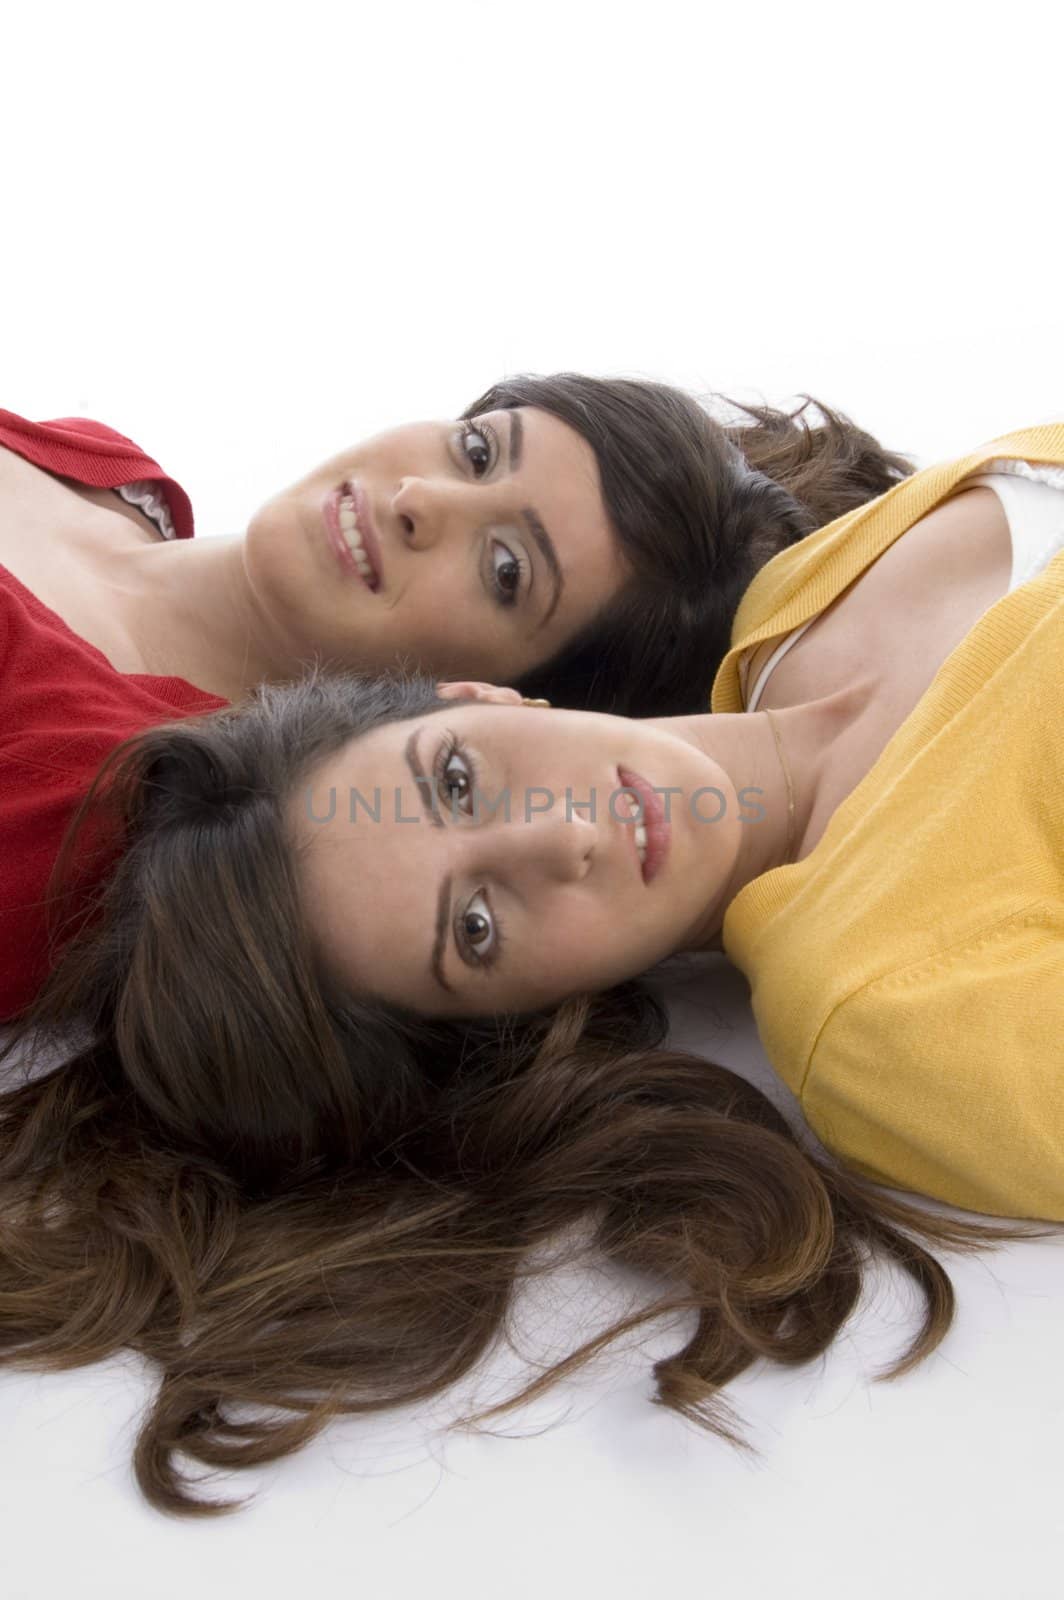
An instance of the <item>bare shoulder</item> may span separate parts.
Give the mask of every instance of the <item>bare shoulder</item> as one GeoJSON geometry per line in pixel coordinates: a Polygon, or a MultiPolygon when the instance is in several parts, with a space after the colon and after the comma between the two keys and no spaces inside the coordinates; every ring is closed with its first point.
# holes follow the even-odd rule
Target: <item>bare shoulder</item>
{"type": "MultiPolygon", "coordinates": [[[[830,632],[843,627],[850,646],[860,637],[868,650],[876,639],[895,644],[902,633],[910,636],[929,627],[937,637],[961,636],[978,616],[1006,592],[1011,574],[1012,550],[1009,526],[997,495],[984,485],[960,490],[922,517],[835,598],[780,665],[779,672],[800,650],[806,657],[817,636],[823,647],[828,618],[836,618],[830,632]]],[[[778,636],[758,644],[746,667],[746,683],[750,686],[780,640],[778,636]]]]}
{"type": "Polygon", "coordinates": [[[854,587],[867,585],[878,601],[917,606],[929,600],[935,604],[944,592],[994,589],[1000,583],[999,594],[1006,591],[1011,571],[1012,547],[1008,521],[996,493],[986,486],[963,488],[929,512],[902,535],[865,571],[854,587]]]}

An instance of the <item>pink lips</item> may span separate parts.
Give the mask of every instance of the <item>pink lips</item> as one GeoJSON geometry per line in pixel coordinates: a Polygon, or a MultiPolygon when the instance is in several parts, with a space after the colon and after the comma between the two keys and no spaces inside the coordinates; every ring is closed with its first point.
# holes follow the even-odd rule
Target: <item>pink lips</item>
{"type": "Polygon", "coordinates": [[[379,538],[370,510],[368,500],[360,485],[351,480],[326,494],[322,507],[322,514],[332,547],[338,562],[344,571],[357,577],[372,592],[380,592],[382,570],[379,538]],[[354,504],[360,538],[373,573],[371,580],[364,577],[342,534],[339,517],[340,502],[344,495],[349,496],[354,504]]]}
{"type": "MultiPolygon", "coordinates": [[[[642,776],[627,768],[617,767],[620,786],[633,792],[639,800],[642,808],[642,819],[646,832],[646,853],[641,868],[644,882],[649,884],[663,866],[669,848],[671,833],[670,823],[666,820],[662,799],[642,776]]],[[[632,827],[634,844],[634,824],[625,824],[632,827]]]]}

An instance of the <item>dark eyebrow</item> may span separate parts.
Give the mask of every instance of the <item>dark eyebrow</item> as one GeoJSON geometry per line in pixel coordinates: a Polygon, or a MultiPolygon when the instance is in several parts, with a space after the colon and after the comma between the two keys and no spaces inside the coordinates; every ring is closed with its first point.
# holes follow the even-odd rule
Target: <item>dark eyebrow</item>
{"type": "Polygon", "coordinates": [[[447,873],[441,884],[437,904],[435,937],[430,962],[430,969],[437,982],[450,994],[455,992],[443,975],[442,963],[447,944],[449,931],[452,876],[447,873]]]}
{"type": "Polygon", "coordinates": [[[519,468],[522,457],[524,432],[522,419],[517,411],[511,409],[507,412],[510,429],[509,454],[508,468],[511,473],[519,468]]]}
{"type": "Polygon", "coordinates": [[[545,626],[557,608],[564,586],[564,577],[555,547],[546,529],[536,513],[531,507],[522,508],[522,516],[539,549],[548,571],[553,588],[552,598],[546,612],[537,627],[536,631],[545,626]]]}
{"type": "MultiPolygon", "coordinates": [[[[441,883],[437,904],[434,942],[430,960],[430,969],[437,982],[449,993],[455,992],[443,975],[442,963],[447,944],[449,927],[452,877],[448,873],[441,883]]],[[[443,828],[443,822],[434,804],[430,780],[424,770],[418,754],[417,743],[421,729],[416,727],[405,743],[404,755],[413,776],[416,788],[435,825],[443,828]]]]}
{"type": "MultiPolygon", "coordinates": [[[[523,508],[522,514],[527,526],[539,549],[550,576],[553,592],[550,603],[536,630],[546,625],[556,609],[561,597],[564,586],[564,577],[553,541],[536,512],[531,508],[523,508]]],[[[507,412],[510,429],[509,456],[509,472],[514,472],[521,464],[524,436],[523,422],[518,412],[512,409],[507,412]]]]}
{"type": "Polygon", "coordinates": [[[436,807],[431,780],[424,770],[418,754],[417,743],[421,729],[416,727],[405,743],[404,754],[418,793],[435,826],[443,827],[443,821],[436,807]]]}

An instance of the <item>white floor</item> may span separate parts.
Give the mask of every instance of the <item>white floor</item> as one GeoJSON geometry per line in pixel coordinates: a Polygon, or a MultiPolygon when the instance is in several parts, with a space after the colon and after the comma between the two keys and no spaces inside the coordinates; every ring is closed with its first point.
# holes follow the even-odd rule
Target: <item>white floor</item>
{"type": "MultiPolygon", "coordinates": [[[[892,1275],[877,1273],[858,1315],[826,1359],[800,1371],[756,1370],[730,1390],[761,1456],[751,1460],[648,1403],[650,1359],[677,1346],[682,1325],[660,1326],[641,1350],[630,1345],[490,1435],[442,1434],[455,1401],[364,1423],[344,1423],[301,1455],[246,1481],[260,1496],[250,1509],[213,1525],[177,1523],[147,1510],[132,1485],[127,1459],[149,1380],[130,1360],[63,1376],[0,1375],[0,1593],[4,1600],[39,1600],[74,1593],[86,1600],[207,1600],[238,1592],[264,1600],[307,1594],[418,1600],[427,1595],[477,1600],[698,1594],[917,1600],[1057,1600],[1061,1593],[1060,1546],[1064,1388],[1059,1356],[1064,1315],[1064,1242],[1032,1242],[952,1265],[961,1311],[943,1349],[912,1375],[891,1385],[871,1382],[874,1370],[904,1341],[912,1301],[892,1275]]],[[[603,1323],[628,1302],[633,1286],[617,1276],[573,1266],[543,1283],[525,1305],[532,1353],[564,1348],[568,1330],[603,1323]]],[[[718,963],[708,1001],[679,997],[676,1034],[755,1078],[765,1071],[737,975],[718,963]]],[[[461,1396],[480,1405],[511,1390],[521,1367],[503,1352],[461,1396]]]]}
{"type": "MultiPolygon", "coordinates": [[[[301,2],[297,5],[55,0],[5,8],[0,42],[0,138],[4,150],[3,405],[29,417],[92,416],[133,437],[191,492],[200,534],[234,533],[267,497],[354,441],[412,417],[450,417],[504,372],[572,370],[640,375],[772,402],[811,392],[925,465],[1060,411],[1064,332],[1060,285],[1060,20],[1049,0],[864,6],[838,0],[700,7],[687,0],[539,0],[537,5],[301,2]]],[[[126,1362],[55,1378],[0,1373],[0,1600],[296,1600],[349,1595],[360,1600],[704,1600],[1060,1600],[1064,1248],[1054,1240],[955,1265],[960,1315],[941,1353],[897,1385],[874,1385],[869,1374],[905,1337],[907,1296],[884,1277],[828,1358],[802,1372],[754,1371],[733,1389],[762,1454],[754,1463],[649,1404],[649,1360],[679,1342],[669,1329],[511,1423],[513,1437],[431,1437],[439,1411],[345,1426],[261,1479],[259,1504],[219,1525],[173,1523],[144,1508],[127,1466],[147,1379],[126,1362]]],[[[681,1021],[724,1063],[755,1074],[760,1064],[739,987],[725,980],[715,1001],[733,1028],[685,1005],[681,1021]]],[[[541,1297],[543,1320],[576,1323],[585,1304],[608,1318],[600,1277],[572,1272],[541,1297]]]]}

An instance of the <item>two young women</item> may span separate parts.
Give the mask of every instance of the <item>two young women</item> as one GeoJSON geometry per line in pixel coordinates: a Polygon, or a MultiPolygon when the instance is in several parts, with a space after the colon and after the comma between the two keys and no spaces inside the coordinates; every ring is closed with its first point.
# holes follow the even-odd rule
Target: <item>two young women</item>
{"type": "Polygon", "coordinates": [[[509,690],[465,683],[440,700],[432,683],[313,679],[205,720],[147,735],[112,764],[105,788],[130,845],[83,940],[70,948],[35,1020],[42,1030],[82,1022],[80,1045],[51,1075],[8,1096],[4,1184],[21,1217],[20,1336],[39,1352],[140,1347],[162,1362],[166,1379],[138,1451],[139,1479],[158,1505],[186,1504],[176,1457],[235,1464],[286,1452],[338,1411],[413,1400],[466,1372],[495,1335],[529,1248],[594,1209],[598,1248],[677,1287],[645,1315],[683,1304],[700,1315],[689,1345],[655,1370],[663,1402],[711,1425],[713,1391],[760,1354],[801,1361],[827,1346],[854,1302],[868,1245],[890,1250],[927,1292],[927,1317],[905,1363],[931,1350],[950,1320],[949,1281],[918,1239],[970,1244],[981,1230],[925,1214],[804,1153],[760,1096],[724,1072],[662,1048],[661,1014],[628,978],[676,950],[720,942],[749,975],[765,1043],[828,1143],[869,1175],[1014,1216],[1060,1217],[1060,1100],[1052,1065],[1060,939],[1060,755],[1035,720],[1052,709],[1064,621],[1058,490],[1042,467],[1064,465],[1064,429],[1023,433],[908,481],[777,557],[747,591],[713,694],[716,714],[643,721],[526,706],[509,690]],[[478,816],[468,799],[534,789],[599,797],[599,809],[478,816]],[[98,1304],[87,1325],[53,1291],[73,1248],[91,1268],[98,1304]],[[400,806],[366,827],[320,798],[397,791],[400,806]],[[291,1408],[296,1419],[242,1427],[230,1408],[249,1399],[291,1408]],[[610,798],[625,786],[647,803],[645,846],[610,798]],[[683,803],[715,789],[725,804],[715,823],[683,803]],[[744,823],[742,794],[760,790],[764,821],[744,823]],[[667,830],[651,789],[678,791],[667,830]]]}
{"type": "Polygon", "coordinates": [[[771,411],[755,413],[742,430],[720,428],[691,398],[665,386],[564,375],[510,380],[487,391],[456,420],[397,427],[331,459],[261,508],[240,537],[195,539],[189,498],[154,460],[112,430],[74,419],[43,425],[0,411],[0,970],[0,1019],[25,1008],[47,970],[44,907],[48,879],[67,826],[103,757],[123,739],[154,724],[238,703],[259,684],[291,681],[310,664],[375,673],[403,664],[431,673],[521,684],[527,695],[637,715],[703,707],[741,594],[760,565],[803,532],[888,487],[908,465],[830,413],[818,428],[771,411]]]}

